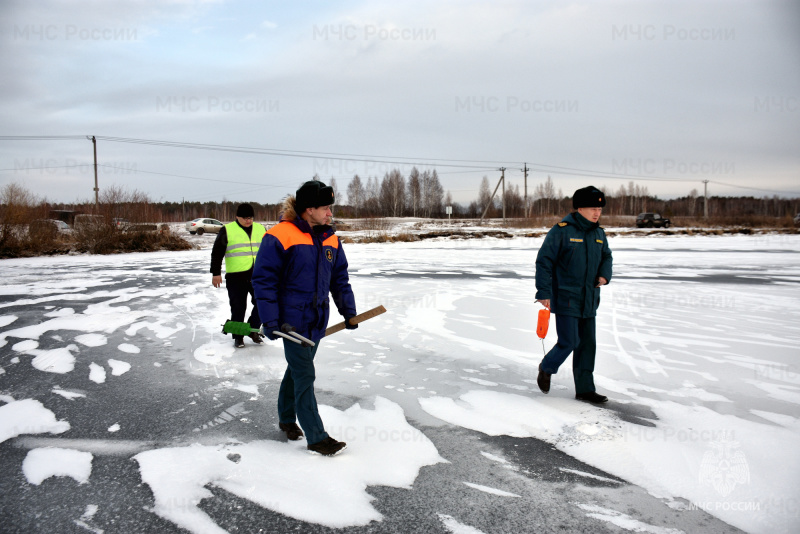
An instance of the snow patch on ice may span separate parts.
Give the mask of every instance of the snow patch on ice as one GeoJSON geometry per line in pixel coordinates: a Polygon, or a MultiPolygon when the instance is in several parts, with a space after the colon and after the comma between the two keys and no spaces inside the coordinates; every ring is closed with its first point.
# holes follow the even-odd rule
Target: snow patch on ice
{"type": "Polygon", "coordinates": [[[18,317],[13,315],[3,315],[5,316],[0,316],[0,327],[3,327],[8,325],[12,323],[18,319],[18,317]]]}
{"type": "Polygon", "coordinates": [[[33,367],[41,371],[62,374],[70,372],[74,369],[75,358],[71,351],[78,351],[78,347],[73,344],[66,347],[61,347],[49,350],[43,350],[33,349],[26,352],[36,355],[32,362],[33,367]]]}
{"type": "Polygon", "coordinates": [[[628,515],[611,509],[603,508],[597,505],[577,504],[578,507],[588,512],[586,516],[608,522],[620,528],[631,531],[638,532],[645,532],[655,534],[685,534],[682,530],[651,525],[635,519],[628,515]]]}
{"type": "Polygon", "coordinates": [[[217,365],[222,363],[224,358],[232,356],[236,349],[233,347],[232,343],[207,343],[199,347],[194,351],[193,356],[195,360],[211,365],[217,365]]]}
{"type": "Polygon", "coordinates": [[[80,484],[87,483],[91,473],[91,465],[93,457],[91,453],[69,449],[57,448],[37,448],[28,452],[22,464],[22,470],[29,483],[39,485],[47,478],[55,476],[67,476],[73,478],[80,484]]]}
{"type": "Polygon", "coordinates": [[[439,519],[451,534],[485,534],[484,532],[473,527],[461,523],[451,516],[444,514],[438,514],[439,519]]]}
{"type": "Polygon", "coordinates": [[[76,314],[73,308],[66,308],[61,308],[45,313],[44,316],[51,317],[64,317],[76,314]]]}
{"type": "Polygon", "coordinates": [[[114,376],[119,376],[128,372],[131,368],[131,364],[127,362],[113,359],[109,359],[108,363],[112,370],[111,374],[114,376]]]}
{"type": "Polygon", "coordinates": [[[106,380],[106,372],[104,368],[96,363],[92,362],[89,367],[90,369],[89,379],[94,382],[100,384],[104,383],[106,380]]]}
{"type": "Polygon", "coordinates": [[[467,486],[474,489],[487,493],[494,495],[505,497],[516,497],[518,498],[522,496],[502,490],[496,488],[467,482],[462,482],[467,486]]]}
{"type": "Polygon", "coordinates": [[[27,352],[34,349],[38,348],[39,344],[36,340],[24,340],[13,345],[12,350],[19,352],[27,352]]]}
{"type": "Polygon", "coordinates": [[[57,394],[69,400],[72,400],[76,398],[86,397],[86,395],[82,393],[64,390],[57,387],[52,390],[52,392],[57,394]]]}
{"type": "Polygon", "coordinates": [[[333,459],[307,453],[305,441],[295,442],[260,441],[242,444],[157,449],[141,453],[134,457],[139,463],[143,481],[149,485],[155,497],[154,511],[160,516],[192,532],[219,533],[225,532],[196,506],[202,499],[214,498],[206,486],[213,485],[274,511],[300,520],[337,528],[367,524],[383,517],[371,506],[372,497],[365,491],[367,486],[379,485],[409,489],[422,467],[443,462],[434,445],[421,432],[409,425],[401,407],[381,397],[376,397],[374,410],[362,409],[357,403],[344,412],[328,406],[320,406],[320,413],[328,432],[335,438],[348,441],[348,449],[333,459]],[[235,463],[227,457],[234,453],[240,461],[235,463]]]}
{"type": "Polygon", "coordinates": [[[102,346],[107,344],[107,338],[105,335],[94,333],[90,333],[88,334],[82,334],[75,337],[75,341],[89,347],[95,347],[102,346]]]}
{"type": "Polygon", "coordinates": [[[121,343],[117,348],[121,351],[127,353],[133,354],[137,354],[140,353],[140,349],[136,346],[131,344],[125,343],[121,343]]]}
{"type": "Polygon", "coordinates": [[[45,408],[39,401],[31,399],[26,399],[18,401],[14,401],[0,407],[0,443],[23,434],[36,434],[49,433],[60,434],[70,429],[70,424],[65,421],[57,421],[53,412],[45,408]]]}

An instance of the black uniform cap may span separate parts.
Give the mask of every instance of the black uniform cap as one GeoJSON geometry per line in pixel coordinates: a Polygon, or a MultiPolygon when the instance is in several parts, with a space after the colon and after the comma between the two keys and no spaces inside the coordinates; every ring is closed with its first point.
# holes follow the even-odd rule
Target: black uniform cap
{"type": "Polygon", "coordinates": [[[595,207],[605,207],[606,201],[604,193],[592,185],[587,187],[576,190],[573,196],[573,209],[595,207]]]}

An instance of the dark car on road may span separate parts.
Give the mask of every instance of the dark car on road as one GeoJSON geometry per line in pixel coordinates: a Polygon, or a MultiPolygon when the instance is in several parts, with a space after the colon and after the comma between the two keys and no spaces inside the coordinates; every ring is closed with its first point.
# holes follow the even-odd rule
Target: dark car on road
{"type": "Polygon", "coordinates": [[[636,219],[636,226],[639,228],[649,228],[660,227],[667,228],[671,225],[671,221],[667,218],[662,217],[659,213],[640,213],[636,219]]]}

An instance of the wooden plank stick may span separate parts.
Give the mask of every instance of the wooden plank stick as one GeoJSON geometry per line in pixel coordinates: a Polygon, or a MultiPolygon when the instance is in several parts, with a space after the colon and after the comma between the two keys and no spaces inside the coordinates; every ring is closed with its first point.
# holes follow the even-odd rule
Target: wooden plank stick
{"type": "MultiPolygon", "coordinates": [[[[350,319],[350,324],[357,324],[377,316],[386,312],[385,307],[381,305],[356,316],[355,316],[350,319]]],[[[346,328],[345,322],[342,322],[335,325],[328,327],[325,332],[325,336],[328,336],[346,328]]]]}

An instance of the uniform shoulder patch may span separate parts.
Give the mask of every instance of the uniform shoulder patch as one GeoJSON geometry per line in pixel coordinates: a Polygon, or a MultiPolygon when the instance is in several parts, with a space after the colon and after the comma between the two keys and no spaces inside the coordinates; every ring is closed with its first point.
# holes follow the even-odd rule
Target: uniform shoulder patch
{"type": "Polygon", "coordinates": [[[560,227],[564,227],[568,225],[568,223],[564,222],[559,222],[558,225],[560,227]]]}

